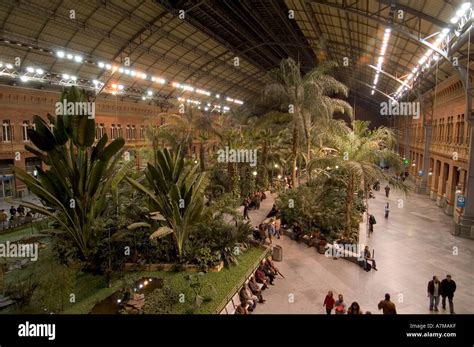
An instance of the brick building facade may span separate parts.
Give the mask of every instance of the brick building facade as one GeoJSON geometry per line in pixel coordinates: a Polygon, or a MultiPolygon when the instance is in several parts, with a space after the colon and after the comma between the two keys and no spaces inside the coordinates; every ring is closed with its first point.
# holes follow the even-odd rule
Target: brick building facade
{"type": "Polygon", "coordinates": [[[463,193],[465,189],[469,157],[470,125],[465,113],[465,94],[461,80],[455,76],[438,84],[435,89],[423,95],[421,111],[421,116],[417,119],[410,117],[399,117],[395,124],[400,136],[399,149],[400,155],[409,160],[407,169],[416,182],[418,190],[421,187],[424,175],[427,175],[426,179],[427,188],[424,193],[429,193],[432,200],[449,215],[453,215],[456,221],[462,209],[456,208],[456,196],[463,193]],[[423,167],[428,163],[424,161],[425,145],[426,141],[430,142],[429,149],[429,167],[423,167]],[[426,138],[431,135],[431,139],[426,138]]]}
{"type": "MultiPolygon", "coordinates": [[[[47,120],[46,115],[55,113],[55,104],[60,98],[59,92],[6,86],[0,86],[0,123],[2,127],[0,134],[0,198],[11,196],[24,196],[27,192],[27,188],[20,180],[16,179],[10,165],[15,165],[25,169],[33,176],[35,165],[42,165],[38,158],[25,150],[24,145],[30,143],[26,129],[32,126],[32,115],[38,115],[47,120]]],[[[162,111],[159,107],[141,103],[132,102],[113,97],[97,99],[95,108],[96,116],[96,139],[100,138],[106,132],[110,140],[122,136],[126,141],[126,147],[138,168],[144,164],[138,149],[148,144],[146,137],[146,126],[159,126],[165,122],[165,118],[159,115],[162,111]]],[[[193,148],[194,152],[199,153],[199,143],[194,143],[193,148]]]]}

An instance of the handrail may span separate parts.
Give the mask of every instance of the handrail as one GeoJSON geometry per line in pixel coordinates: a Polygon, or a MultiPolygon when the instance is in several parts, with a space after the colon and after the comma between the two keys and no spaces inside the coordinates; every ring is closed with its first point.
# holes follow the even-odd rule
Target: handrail
{"type": "Polygon", "coordinates": [[[222,301],[217,307],[215,313],[219,315],[222,311],[227,305],[229,303],[236,293],[238,293],[243,285],[246,281],[255,271],[258,267],[260,263],[263,259],[267,257],[268,253],[272,251],[270,247],[265,247],[265,249],[261,256],[259,258],[240,280],[237,285],[235,285],[229,293],[222,301]]]}
{"type": "Polygon", "coordinates": [[[36,215],[31,218],[31,220],[26,220],[24,216],[18,218],[14,223],[9,219],[3,222],[0,222],[0,234],[4,235],[5,234],[16,231],[19,229],[32,225],[40,221],[48,218],[48,217],[40,215],[36,215]],[[14,224],[14,226],[10,226],[8,225],[14,224]]]}

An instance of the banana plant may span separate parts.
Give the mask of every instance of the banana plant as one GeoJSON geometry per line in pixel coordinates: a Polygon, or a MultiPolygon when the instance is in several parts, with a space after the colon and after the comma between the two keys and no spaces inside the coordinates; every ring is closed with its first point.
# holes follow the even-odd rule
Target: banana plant
{"type": "Polygon", "coordinates": [[[184,247],[195,224],[206,220],[212,216],[211,208],[205,206],[204,190],[208,183],[208,179],[205,172],[200,172],[198,164],[194,165],[186,161],[180,147],[174,154],[165,148],[157,152],[157,165],[148,164],[145,172],[146,182],[151,189],[128,177],[125,179],[131,184],[150,198],[152,210],[157,212],[155,218],[160,217],[163,225],[150,235],[151,239],[164,237],[171,234],[174,242],[178,258],[182,259],[184,247]]]}
{"type": "MultiPolygon", "coordinates": [[[[58,227],[55,231],[66,232],[72,239],[77,247],[80,260],[87,261],[91,254],[91,250],[98,235],[94,234],[92,227],[94,220],[102,214],[106,205],[106,197],[111,188],[117,162],[120,157],[119,153],[124,145],[124,141],[121,137],[107,145],[108,139],[106,133],[94,146],[95,126],[95,120],[86,115],[74,114],[64,112],[54,117],[48,113],[48,119],[54,126],[53,131],[49,128],[45,120],[39,116],[33,116],[34,129],[28,129],[28,135],[35,147],[25,144],[25,149],[34,154],[49,167],[45,170],[36,166],[38,175],[36,180],[24,170],[16,166],[12,167],[16,175],[41,201],[42,205],[22,201],[23,205],[38,213],[50,217],[57,222],[58,227]]],[[[83,102],[87,100],[86,95],[74,86],[62,93],[61,102],[83,102]]]]}

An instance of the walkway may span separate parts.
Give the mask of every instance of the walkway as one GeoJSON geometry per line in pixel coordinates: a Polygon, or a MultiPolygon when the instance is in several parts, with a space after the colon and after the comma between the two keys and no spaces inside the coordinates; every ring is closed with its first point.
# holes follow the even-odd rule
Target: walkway
{"type": "MultiPolygon", "coordinates": [[[[429,314],[426,287],[432,276],[437,274],[442,280],[449,272],[457,284],[458,288],[455,294],[455,312],[460,313],[474,313],[474,276],[472,269],[474,262],[474,241],[455,237],[450,234],[451,217],[446,216],[427,196],[422,196],[412,193],[405,199],[401,193],[392,190],[388,201],[382,187],[381,191],[376,193],[376,198],[370,201],[370,211],[376,218],[377,222],[373,236],[367,240],[370,248],[374,248],[379,271],[366,272],[353,263],[340,259],[334,260],[316,252],[315,248],[308,248],[306,244],[293,241],[285,236],[273,242],[283,247],[283,261],[277,264],[286,279],[277,279],[276,285],[263,293],[267,303],[259,306],[255,313],[325,313],[322,304],[328,290],[332,290],[335,295],[342,293],[347,304],[357,300],[363,310],[378,313],[377,305],[386,293],[390,293],[399,313],[429,314]],[[384,219],[384,206],[387,200],[391,206],[389,219],[384,219]],[[404,199],[402,208],[398,208],[397,199],[404,199]]],[[[364,223],[361,235],[364,240],[365,228],[364,223]]],[[[264,202],[271,207],[271,198],[264,202]]]]}

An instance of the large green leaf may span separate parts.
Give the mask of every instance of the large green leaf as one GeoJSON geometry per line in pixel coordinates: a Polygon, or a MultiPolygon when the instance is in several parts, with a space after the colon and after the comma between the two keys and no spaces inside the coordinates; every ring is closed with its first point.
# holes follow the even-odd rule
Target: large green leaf
{"type": "Polygon", "coordinates": [[[94,119],[90,119],[86,116],[82,116],[79,123],[78,134],[78,143],[80,147],[84,148],[92,146],[93,143],[95,139],[95,121],[94,119]]]}
{"type": "Polygon", "coordinates": [[[57,144],[60,145],[64,145],[67,141],[68,139],[62,115],[58,115],[56,119],[55,126],[53,130],[54,135],[56,139],[57,144]]]}
{"type": "Polygon", "coordinates": [[[117,138],[105,148],[99,156],[100,159],[105,161],[110,159],[113,156],[119,152],[123,146],[124,146],[125,142],[123,138],[117,138]]]}
{"type": "Polygon", "coordinates": [[[151,225],[149,223],[143,222],[137,222],[129,225],[127,227],[128,230],[134,230],[140,228],[151,228],[151,225]]]}
{"type": "Polygon", "coordinates": [[[43,151],[49,152],[50,151],[54,148],[55,144],[55,142],[50,139],[40,136],[35,130],[31,129],[27,129],[27,133],[29,138],[35,146],[39,149],[43,151]]]}
{"type": "Polygon", "coordinates": [[[168,227],[164,226],[159,228],[155,231],[148,237],[151,239],[162,238],[168,235],[173,233],[173,229],[172,229],[168,227]]]}

